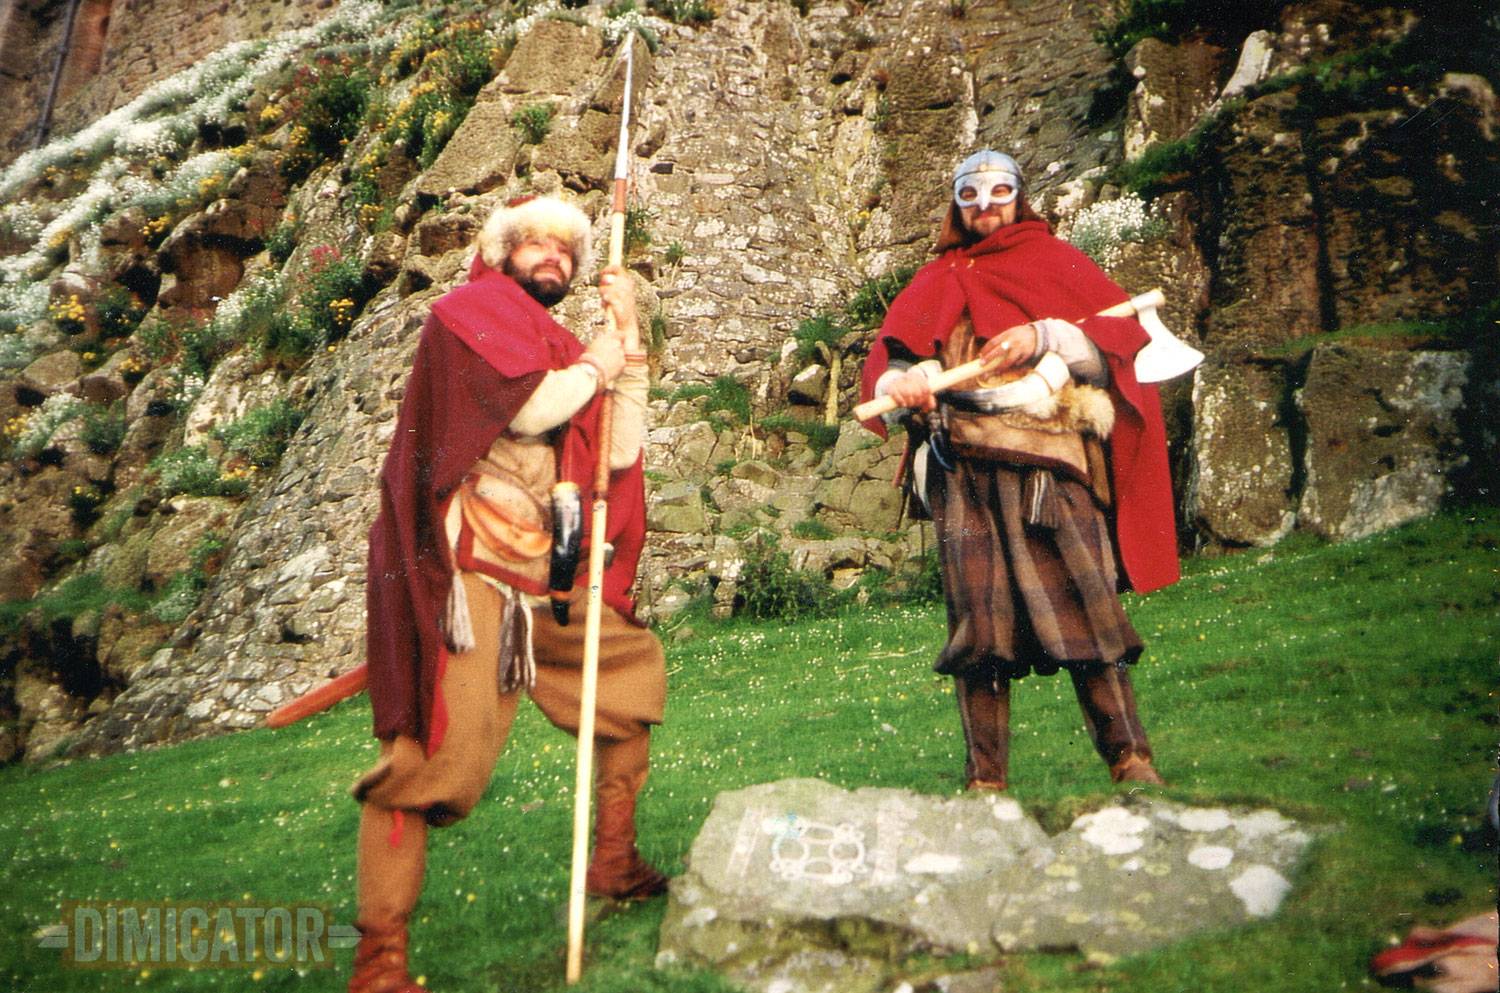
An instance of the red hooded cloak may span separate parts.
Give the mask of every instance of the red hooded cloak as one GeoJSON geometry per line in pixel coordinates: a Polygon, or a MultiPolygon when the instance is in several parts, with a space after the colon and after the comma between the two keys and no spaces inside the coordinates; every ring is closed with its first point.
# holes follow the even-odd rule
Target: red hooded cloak
{"type": "MultiPolygon", "coordinates": [[[[434,752],[446,727],[446,712],[437,686],[448,652],[439,625],[454,578],[452,559],[443,524],[447,502],[470,469],[486,452],[550,370],[568,367],[583,351],[583,345],[513,280],[476,259],[468,281],[435,301],[416,352],[391,445],[380,475],[381,509],[370,531],[367,596],[368,685],[377,737],[410,736],[434,752]]],[[[644,542],[645,506],[641,460],[611,476],[607,534],[616,551],[604,578],[604,601],[634,620],[630,591],[644,542]]],[[[560,474],[578,483],[586,506],[591,500],[600,401],[598,396],[568,423],[560,443],[560,474]]]]}
{"type": "MultiPolygon", "coordinates": [[[[1108,443],[1117,548],[1129,584],[1142,593],[1176,582],[1179,571],[1166,439],[1157,387],[1136,382],[1133,357],[1150,340],[1136,319],[1089,316],[1129,298],[1084,253],[1052,235],[1044,221],[1020,221],[1004,227],[974,245],[949,250],[919,270],[908,286],[893,301],[864,368],[862,396],[868,400],[890,360],[892,343],[922,359],[936,356],[964,311],[969,313],[977,339],[986,340],[1011,327],[1046,317],[1062,318],[1079,326],[1105,357],[1110,371],[1109,389],[1116,411],[1115,427],[1108,443]]],[[[872,419],[866,426],[884,435],[884,424],[872,419]]]]}

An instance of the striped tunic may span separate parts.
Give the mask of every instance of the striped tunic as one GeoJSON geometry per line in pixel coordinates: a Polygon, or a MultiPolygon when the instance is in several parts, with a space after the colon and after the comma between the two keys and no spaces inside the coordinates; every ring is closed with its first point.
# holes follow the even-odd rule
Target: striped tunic
{"type": "Polygon", "coordinates": [[[1083,663],[1134,663],[1144,647],[1119,601],[1115,559],[1106,517],[1086,485],[1046,469],[961,459],[952,475],[935,468],[928,478],[928,496],[938,540],[948,614],[948,641],[934,667],[939,672],[952,675],[1021,677],[1032,671],[1045,675],[1083,663]],[[1028,473],[1048,473],[1055,503],[1055,528],[1027,524],[1023,499],[1028,473]]]}

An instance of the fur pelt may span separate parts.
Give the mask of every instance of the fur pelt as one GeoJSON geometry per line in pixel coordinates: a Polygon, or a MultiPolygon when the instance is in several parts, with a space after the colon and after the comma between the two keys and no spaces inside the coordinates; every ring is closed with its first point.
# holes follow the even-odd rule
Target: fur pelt
{"type": "Polygon", "coordinates": [[[1114,425],[1114,406],[1107,392],[1099,388],[1081,384],[1067,383],[1059,390],[1032,404],[988,416],[992,416],[1013,427],[1042,430],[1054,433],[1074,431],[1104,439],[1109,437],[1114,425]]]}
{"type": "Polygon", "coordinates": [[[558,237],[569,245],[575,270],[581,269],[589,258],[591,227],[587,217],[576,206],[554,197],[539,196],[511,203],[494,210],[481,230],[477,240],[480,255],[490,268],[503,270],[505,263],[518,244],[528,239],[542,237],[558,237]]]}

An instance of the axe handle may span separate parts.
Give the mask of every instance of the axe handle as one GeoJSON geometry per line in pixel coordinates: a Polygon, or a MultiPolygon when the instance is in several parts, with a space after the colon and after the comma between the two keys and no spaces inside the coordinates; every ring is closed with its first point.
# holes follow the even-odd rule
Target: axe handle
{"type": "Polygon", "coordinates": [[[280,728],[323,711],[337,703],[361,692],[366,688],[368,672],[367,665],[361,665],[308,692],[270,713],[266,719],[266,725],[271,728],[280,728]]]}
{"type": "MultiPolygon", "coordinates": [[[[929,380],[932,392],[937,393],[954,387],[965,381],[976,377],[984,373],[991,362],[983,359],[976,359],[951,369],[944,370],[929,380]]],[[[888,394],[872,399],[854,408],[853,413],[854,419],[862,421],[876,417],[897,409],[898,403],[888,394]]]]}
{"type": "MultiPolygon", "coordinates": [[[[940,373],[931,379],[931,390],[935,393],[950,389],[968,380],[983,374],[992,363],[983,359],[976,359],[940,373]]],[[[1132,317],[1143,310],[1154,308],[1163,305],[1166,299],[1160,290],[1156,289],[1103,310],[1092,316],[1113,317],[1132,317]]],[[[861,422],[897,409],[898,405],[889,395],[874,398],[854,408],[853,417],[861,422]]]]}

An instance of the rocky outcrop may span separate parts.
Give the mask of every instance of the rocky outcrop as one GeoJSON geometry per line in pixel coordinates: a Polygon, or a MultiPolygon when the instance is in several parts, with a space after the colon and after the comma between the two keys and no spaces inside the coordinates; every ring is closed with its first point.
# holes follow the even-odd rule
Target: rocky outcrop
{"type": "Polygon", "coordinates": [[[1135,159],[1154,143],[1179,141],[1188,134],[1212,105],[1219,92],[1218,83],[1225,55],[1219,47],[1200,41],[1189,41],[1175,45],[1148,37],[1134,47],[1126,57],[1125,68],[1137,82],[1128,102],[1123,138],[1123,151],[1126,159],[1135,159]]]}
{"type": "MultiPolygon", "coordinates": [[[[823,420],[849,410],[876,314],[865,313],[814,355],[791,340],[804,320],[834,316],[872,279],[925,260],[952,164],[976,144],[1003,146],[1021,158],[1035,204],[1057,222],[1121,193],[1110,170],[1138,150],[1189,138],[1195,159],[1154,181],[1157,230],[1120,246],[1110,273],[1132,292],[1164,287],[1166,325],[1211,355],[1196,377],[1165,385],[1163,395],[1187,539],[1220,546],[1269,545],[1297,528],[1345,539],[1431,511],[1458,480],[1472,493],[1495,443],[1493,358],[1447,324],[1496,296],[1500,242],[1486,198],[1498,185],[1495,91],[1484,76],[1456,72],[1403,89],[1345,86],[1338,69],[1429,26],[1418,15],[1341,0],[1293,3],[1242,41],[1216,34],[1143,42],[1118,66],[1095,37],[1099,14],[1050,0],[1006,5],[902,1],[878,5],[728,3],[708,25],[659,25],[660,48],[637,47],[631,268],[654,339],[648,545],[640,588],[643,615],[660,618],[699,598],[725,615],[745,606],[742,571],[764,547],[840,589],[867,573],[896,571],[923,548],[921,528],[900,517],[894,480],[903,443],[823,420]]],[[[431,298],[464,277],[473,236],[496,203],[521,192],[562,192],[599,216],[607,198],[623,77],[598,4],[564,18],[541,18],[515,44],[432,166],[422,170],[417,150],[392,146],[377,180],[352,194],[378,138],[367,130],[296,186],[277,167],[293,126],[270,78],[228,118],[203,127],[187,154],[235,143],[240,171],[203,183],[197,205],[107,213],[97,231],[64,230],[30,257],[55,312],[5,336],[0,415],[19,427],[46,402],[86,401],[89,418],[60,423],[37,452],[0,464],[0,534],[15,551],[0,568],[0,596],[24,601],[83,575],[139,598],[187,588],[186,617],[113,603],[61,642],[89,673],[76,708],[48,709],[82,750],[105,750],[254,724],[269,708],[361,657],[364,535],[410,352],[431,298]],[[306,293],[306,271],[333,258],[358,260],[362,314],[317,349],[293,361],[193,332],[238,290],[283,268],[286,308],[306,293]],[[274,402],[295,404],[306,416],[279,464],[236,465],[194,499],[162,491],[152,459],[193,446],[222,461],[221,427],[274,402]],[[148,316],[152,345],[104,337],[99,305],[114,290],[132,291],[148,316]],[[511,120],[537,103],[553,109],[546,135],[523,134],[511,120]],[[193,556],[209,537],[226,542],[205,571],[193,556]],[[121,437],[100,440],[101,421],[122,414],[121,437]],[[296,227],[296,248],[266,245],[296,227]]],[[[90,189],[86,166],[68,166],[24,189],[35,216],[5,213],[0,250],[15,255],[90,189]]],[[[601,320],[591,293],[577,293],[558,312],[586,334],[601,320]]]]}
{"type": "Polygon", "coordinates": [[[165,650],[114,701],[109,711],[89,723],[80,746],[92,750],[113,750],[159,739],[255,725],[272,708],[362,660],[365,537],[377,509],[378,491],[373,483],[391,433],[408,363],[433,294],[429,292],[401,300],[393,295],[377,299],[345,348],[308,366],[294,386],[310,404],[306,429],[298,435],[270,481],[246,505],[218,576],[199,611],[190,619],[176,649],[165,650]]]}
{"type": "Polygon", "coordinates": [[[1238,363],[1229,365],[1213,364],[1197,371],[1192,402],[1195,419],[1192,473],[1188,487],[1187,509],[1194,525],[1221,542],[1237,545],[1270,545],[1289,534],[1296,522],[1295,479],[1298,473],[1288,422],[1286,373],[1284,367],[1238,363]]]}
{"type": "Polygon", "coordinates": [[[1447,493],[1450,473],[1464,464],[1468,457],[1457,450],[1456,412],[1462,403],[1469,376],[1467,355],[1451,352],[1393,352],[1346,346],[1323,346],[1314,352],[1297,403],[1307,423],[1306,476],[1300,518],[1303,525],[1326,537],[1341,539],[1363,537],[1433,513],[1447,493]]]}

